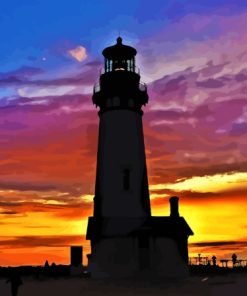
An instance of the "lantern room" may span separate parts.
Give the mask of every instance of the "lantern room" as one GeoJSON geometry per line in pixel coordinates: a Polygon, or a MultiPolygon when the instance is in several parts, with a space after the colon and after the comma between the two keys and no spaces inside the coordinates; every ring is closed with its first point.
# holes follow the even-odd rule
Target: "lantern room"
{"type": "Polygon", "coordinates": [[[122,39],[123,38],[119,37],[117,38],[117,42],[115,45],[105,48],[102,53],[105,58],[105,72],[120,71],[124,71],[135,72],[137,71],[135,65],[135,56],[137,52],[133,47],[122,44],[122,39]]]}

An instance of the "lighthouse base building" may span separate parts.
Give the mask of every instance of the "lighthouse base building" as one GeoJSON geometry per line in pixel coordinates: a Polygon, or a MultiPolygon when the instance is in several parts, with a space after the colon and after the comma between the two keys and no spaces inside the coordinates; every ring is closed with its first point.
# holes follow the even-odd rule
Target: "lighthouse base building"
{"type": "Polygon", "coordinates": [[[109,277],[122,277],[137,276],[142,273],[151,276],[180,277],[184,277],[188,276],[188,270],[187,266],[188,260],[188,236],[194,234],[182,216],[173,216],[173,203],[179,202],[177,197],[170,198],[171,208],[171,215],[167,217],[154,216],[147,218],[120,218],[96,219],[90,216],[88,226],[87,239],[91,240],[92,253],[88,257],[88,269],[92,276],[100,278],[109,277]]]}
{"type": "Polygon", "coordinates": [[[178,197],[170,197],[170,217],[156,217],[151,214],[142,120],[143,113],[142,108],[148,101],[148,97],[146,85],[140,81],[140,75],[139,70],[135,65],[136,50],[132,47],[122,44],[122,38],[118,37],[116,44],[103,50],[103,55],[105,59],[105,66],[100,77],[100,81],[94,88],[93,103],[100,108],[99,114],[99,129],[97,163],[94,204],[94,214],[89,218],[86,238],[91,241],[91,253],[88,257],[88,269],[92,277],[98,278],[111,277],[131,277],[142,274],[170,277],[183,277],[188,275],[187,263],[188,259],[188,237],[193,233],[183,217],[179,217],[178,204],[178,197]]]}

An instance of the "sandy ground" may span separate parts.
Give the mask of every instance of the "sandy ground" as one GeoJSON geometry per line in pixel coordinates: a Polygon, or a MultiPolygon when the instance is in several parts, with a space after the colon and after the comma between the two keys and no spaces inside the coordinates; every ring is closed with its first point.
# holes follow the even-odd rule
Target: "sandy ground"
{"type": "MultiPolygon", "coordinates": [[[[102,295],[108,296],[149,295],[164,295],[168,296],[183,295],[199,295],[197,296],[212,295],[214,296],[219,295],[230,296],[247,295],[247,274],[234,274],[226,276],[202,277],[191,277],[181,282],[167,282],[163,280],[150,281],[130,280],[96,280],[84,278],[70,278],[48,279],[42,279],[36,280],[31,277],[22,277],[23,283],[19,290],[18,296],[39,296],[44,295],[48,296],[53,295],[65,296],[89,295],[87,296],[102,295]]],[[[10,296],[10,285],[5,283],[5,279],[0,279],[0,296],[10,296]]]]}

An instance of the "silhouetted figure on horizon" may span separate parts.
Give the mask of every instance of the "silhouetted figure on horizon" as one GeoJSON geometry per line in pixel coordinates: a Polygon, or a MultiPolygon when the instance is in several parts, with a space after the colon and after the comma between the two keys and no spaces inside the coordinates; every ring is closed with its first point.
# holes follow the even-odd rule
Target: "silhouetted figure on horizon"
{"type": "Polygon", "coordinates": [[[216,256],[213,256],[212,258],[213,266],[216,266],[216,258],[217,260],[216,256]]]}
{"type": "Polygon", "coordinates": [[[48,269],[49,267],[49,263],[47,259],[44,265],[44,268],[48,269]]]}
{"type": "Polygon", "coordinates": [[[13,296],[17,296],[18,294],[18,292],[19,286],[23,284],[23,283],[19,275],[16,271],[13,271],[10,276],[8,280],[7,279],[6,283],[10,282],[11,284],[11,295],[13,296]]]}
{"type": "Polygon", "coordinates": [[[237,255],[234,253],[232,256],[232,261],[234,267],[237,261],[237,255]]]}
{"type": "Polygon", "coordinates": [[[201,254],[199,252],[198,256],[198,260],[200,266],[201,264],[201,254]]]}

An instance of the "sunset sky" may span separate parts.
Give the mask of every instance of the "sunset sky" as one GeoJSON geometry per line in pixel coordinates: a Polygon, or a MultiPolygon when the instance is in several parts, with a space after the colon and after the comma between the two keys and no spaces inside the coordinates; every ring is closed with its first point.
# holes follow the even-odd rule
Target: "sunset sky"
{"type": "Polygon", "coordinates": [[[88,216],[92,214],[92,203],[94,192],[98,128],[98,112],[91,100],[93,86],[98,80],[103,61],[102,50],[115,42],[120,31],[124,43],[137,48],[137,63],[141,70],[141,79],[148,84],[149,103],[144,109],[143,121],[148,172],[153,215],[169,215],[169,196],[176,195],[180,197],[180,214],[185,218],[195,234],[189,241],[190,257],[199,253],[210,256],[214,254],[219,258],[228,258],[235,251],[239,258],[247,259],[247,45],[247,2],[239,0],[176,1],[150,0],[117,1],[111,0],[62,0],[58,1],[42,0],[13,0],[0,2],[0,30],[1,34],[0,57],[0,265],[43,264],[47,258],[50,262],[69,263],[69,245],[83,244],[85,253],[90,253],[89,244],[85,239],[88,216]]]}

